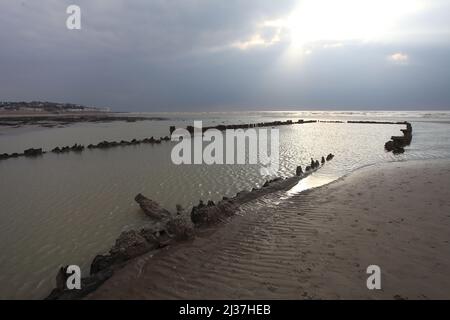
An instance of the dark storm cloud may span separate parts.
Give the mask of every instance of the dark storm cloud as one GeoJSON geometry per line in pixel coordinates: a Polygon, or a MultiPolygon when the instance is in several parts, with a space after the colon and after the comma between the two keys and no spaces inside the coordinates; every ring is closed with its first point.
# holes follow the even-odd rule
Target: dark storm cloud
{"type": "Polygon", "coordinates": [[[311,54],[303,57],[301,63],[282,67],[280,62],[289,45],[284,33],[280,33],[278,40],[266,45],[245,45],[258,33],[267,43],[277,35],[277,29],[260,26],[263,21],[276,19],[288,15],[299,1],[234,0],[222,1],[193,0],[173,1],[151,0],[111,1],[91,0],[66,1],[56,0],[31,1],[3,0],[0,5],[0,72],[0,100],[55,100],[111,107],[117,110],[168,111],[208,110],[326,108],[357,109],[422,108],[426,109],[449,108],[450,62],[449,26],[448,1],[437,1],[436,6],[419,15],[401,21],[403,33],[393,40],[374,43],[342,40],[339,46],[315,44],[310,47],[311,54]],[[82,8],[82,30],[72,31],[65,29],[66,7],[74,3],[82,8]]]}

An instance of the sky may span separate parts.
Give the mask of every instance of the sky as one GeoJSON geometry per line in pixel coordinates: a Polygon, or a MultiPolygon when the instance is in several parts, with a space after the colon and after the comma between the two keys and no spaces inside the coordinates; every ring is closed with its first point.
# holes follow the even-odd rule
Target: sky
{"type": "Polygon", "coordinates": [[[0,0],[0,101],[28,101],[35,100],[77,103],[90,106],[107,107],[119,111],[166,111],[307,110],[450,110],[450,0],[166,0],[0,0]],[[69,30],[66,25],[68,6],[74,4],[81,8],[81,30],[69,30]]]}

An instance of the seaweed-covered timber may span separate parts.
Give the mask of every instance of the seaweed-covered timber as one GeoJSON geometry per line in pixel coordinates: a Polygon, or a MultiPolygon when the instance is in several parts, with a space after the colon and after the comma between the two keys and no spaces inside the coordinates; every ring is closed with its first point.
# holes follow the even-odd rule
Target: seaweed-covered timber
{"type": "MultiPolygon", "coordinates": [[[[206,127],[202,127],[202,133],[210,129],[216,129],[220,131],[224,131],[228,129],[247,129],[252,128],[269,127],[287,125],[297,124],[316,123],[318,120],[305,120],[301,119],[296,122],[292,120],[281,121],[263,122],[257,123],[237,124],[225,125],[221,125],[206,127]]],[[[186,130],[192,134],[194,133],[194,126],[187,126],[186,130]]],[[[172,133],[175,129],[175,127],[171,127],[170,129],[172,133]]]]}
{"type": "Polygon", "coordinates": [[[388,121],[360,121],[350,120],[346,122],[352,124],[405,124],[408,122],[402,121],[398,122],[388,121]]]}
{"type": "Polygon", "coordinates": [[[35,148],[32,148],[24,150],[24,156],[29,157],[34,157],[39,156],[43,154],[42,148],[34,149],[35,148]]]}
{"type": "Polygon", "coordinates": [[[86,148],[91,149],[107,149],[120,146],[126,146],[144,144],[159,144],[163,141],[170,141],[170,136],[166,136],[161,138],[156,139],[153,137],[147,138],[141,139],[143,140],[133,139],[130,141],[121,140],[120,142],[112,141],[113,142],[103,141],[95,145],[91,144],[86,148]]]}
{"type": "MultiPolygon", "coordinates": [[[[187,241],[194,238],[197,230],[221,222],[235,214],[241,205],[265,195],[279,191],[290,189],[297,184],[299,180],[306,177],[319,168],[304,172],[299,165],[296,171],[296,176],[284,179],[279,177],[265,182],[261,188],[239,192],[232,198],[224,197],[216,203],[209,200],[206,204],[202,201],[191,209],[190,219],[178,205],[175,214],[161,207],[158,203],[139,194],[134,198],[143,211],[154,223],[151,227],[146,227],[138,231],[134,230],[126,231],[121,234],[107,254],[96,256],[91,264],[90,275],[81,279],[81,290],[68,290],[65,286],[66,275],[65,271],[67,267],[60,268],[56,276],[57,286],[46,299],[52,300],[63,299],[81,299],[98,287],[113,275],[114,271],[120,268],[129,260],[154,250],[182,241],[187,241]]],[[[312,161],[318,164],[318,160],[312,161]]],[[[332,155],[328,154],[327,159],[332,155]]]]}
{"type": "Polygon", "coordinates": [[[63,300],[73,300],[80,299],[90,293],[94,291],[102,284],[113,275],[113,271],[110,269],[106,269],[95,274],[81,279],[81,290],[66,290],[66,284],[68,277],[67,271],[68,265],[60,268],[57,274],[56,279],[56,288],[52,290],[52,291],[46,299],[47,300],[54,300],[58,299],[63,300]]]}
{"type": "Polygon", "coordinates": [[[405,152],[404,147],[410,145],[410,144],[412,140],[412,127],[410,123],[406,122],[402,123],[406,125],[406,129],[400,129],[404,136],[392,136],[390,141],[386,142],[384,148],[385,146],[386,151],[390,152],[391,151],[395,154],[400,154],[405,152]]]}
{"type": "Polygon", "coordinates": [[[77,144],[75,144],[71,147],[67,146],[60,148],[61,147],[57,147],[51,150],[51,152],[56,153],[64,153],[73,151],[75,152],[79,152],[83,151],[85,147],[83,145],[77,144]]]}
{"type": "Polygon", "coordinates": [[[385,146],[386,151],[391,152],[391,151],[395,154],[405,153],[404,147],[411,144],[412,138],[412,127],[410,123],[406,121],[393,122],[391,121],[347,121],[347,123],[360,124],[389,124],[402,125],[406,125],[406,129],[401,129],[403,136],[392,136],[390,141],[386,142],[384,148],[385,146]]]}
{"type": "Polygon", "coordinates": [[[26,157],[36,157],[45,154],[45,151],[42,150],[42,148],[29,148],[31,149],[27,149],[22,153],[17,153],[7,154],[9,153],[0,154],[0,160],[3,160],[11,158],[26,157]]]}
{"type": "MultiPolygon", "coordinates": [[[[112,141],[103,141],[96,144],[88,144],[87,149],[107,149],[115,147],[124,146],[143,144],[159,144],[163,141],[170,141],[170,136],[166,136],[156,139],[153,137],[147,138],[141,139],[143,140],[134,139],[130,141],[121,140],[120,142],[112,141]]],[[[6,153],[0,154],[0,160],[4,160],[12,158],[24,157],[34,157],[47,153],[41,148],[31,148],[26,150],[22,153],[14,153],[10,154],[6,153]]],[[[58,154],[73,152],[81,152],[85,150],[85,146],[77,143],[72,146],[54,147],[50,152],[58,154]]]]}

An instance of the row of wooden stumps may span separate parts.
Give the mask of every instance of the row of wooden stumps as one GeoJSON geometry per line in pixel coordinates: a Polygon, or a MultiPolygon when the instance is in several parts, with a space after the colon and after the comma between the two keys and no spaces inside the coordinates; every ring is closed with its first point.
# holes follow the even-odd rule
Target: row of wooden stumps
{"type": "Polygon", "coordinates": [[[388,152],[392,151],[395,154],[405,153],[404,147],[410,145],[412,138],[412,127],[410,123],[405,121],[406,129],[401,129],[403,136],[392,136],[390,141],[386,142],[385,144],[385,148],[388,152]]]}
{"type": "MultiPolygon", "coordinates": [[[[169,141],[171,140],[169,136],[159,138],[155,139],[154,137],[146,138],[140,140],[138,139],[134,139],[130,141],[123,140],[119,141],[103,141],[96,144],[89,144],[85,149],[85,146],[77,143],[72,146],[57,147],[53,148],[50,152],[58,154],[72,152],[81,152],[86,149],[107,149],[120,146],[126,146],[142,144],[159,144],[163,141],[169,141]]],[[[0,154],[0,160],[3,160],[11,158],[26,157],[36,157],[48,153],[41,148],[31,148],[26,150],[22,153],[12,153],[10,154],[6,153],[0,154]]]]}
{"type": "MultiPolygon", "coordinates": [[[[264,122],[257,123],[235,124],[221,125],[205,127],[201,127],[202,133],[210,129],[216,129],[220,131],[224,131],[230,129],[234,130],[241,129],[256,128],[274,126],[278,126],[298,124],[315,123],[319,121],[315,120],[306,120],[300,119],[294,122],[293,120],[280,121],[264,122]]],[[[195,129],[194,126],[187,126],[186,129],[189,133],[194,134],[195,129]]],[[[170,126],[170,135],[176,130],[176,126],[170,126]]]]}
{"type": "Polygon", "coordinates": [[[0,154],[0,160],[9,159],[9,158],[28,157],[36,157],[44,154],[46,152],[41,149],[43,148],[29,148],[31,149],[27,149],[22,153],[17,153],[7,154],[9,153],[0,154]]]}
{"type": "MultiPolygon", "coordinates": [[[[309,172],[311,170],[317,169],[320,165],[319,160],[314,160],[312,157],[310,165],[305,167],[305,172],[309,172]]],[[[334,157],[334,155],[330,153],[331,154],[328,154],[326,158],[323,155],[321,159],[321,163],[322,165],[327,161],[329,161],[333,159],[334,157]]],[[[299,165],[296,169],[296,174],[297,176],[301,176],[304,173],[302,167],[300,166],[299,165]]]]}

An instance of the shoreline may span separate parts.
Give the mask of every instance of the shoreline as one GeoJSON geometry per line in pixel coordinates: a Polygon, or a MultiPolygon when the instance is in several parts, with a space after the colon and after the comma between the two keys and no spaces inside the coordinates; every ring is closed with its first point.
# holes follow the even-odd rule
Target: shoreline
{"type": "Polygon", "coordinates": [[[105,122],[124,121],[128,122],[145,121],[155,121],[168,120],[168,118],[160,117],[147,117],[132,115],[126,113],[114,112],[73,112],[51,113],[41,112],[43,113],[24,113],[4,112],[0,112],[0,126],[15,128],[18,128],[29,125],[50,128],[78,123],[91,122],[105,122]]]}
{"type": "Polygon", "coordinates": [[[276,298],[297,299],[323,299],[338,298],[361,299],[406,299],[449,298],[449,294],[442,289],[450,285],[445,273],[450,267],[450,255],[446,249],[450,240],[447,230],[450,225],[450,200],[446,197],[450,175],[450,160],[428,160],[420,161],[392,162],[360,169],[327,185],[300,193],[280,201],[281,193],[269,194],[243,205],[239,214],[214,228],[209,228],[192,240],[171,245],[131,260],[95,291],[85,298],[92,299],[237,299],[276,298]],[[371,264],[379,264],[382,271],[382,290],[367,290],[365,268],[371,264]]]}

